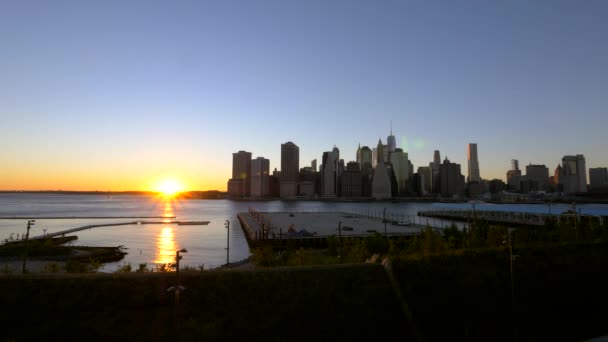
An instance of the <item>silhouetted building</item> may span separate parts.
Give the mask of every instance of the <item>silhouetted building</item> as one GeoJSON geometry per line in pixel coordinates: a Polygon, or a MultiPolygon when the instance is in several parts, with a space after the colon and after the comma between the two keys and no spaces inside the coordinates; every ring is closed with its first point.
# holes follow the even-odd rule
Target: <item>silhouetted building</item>
{"type": "Polygon", "coordinates": [[[341,191],[342,197],[362,197],[362,176],[360,167],[359,163],[355,162],[349,162],[346,167],[346,170],[342,174],[341,191]]]}
{"type": "Polygon", "coordinates": [[[511,170],[519,170],[519,165],[518,161],[519,160],[513,159],[511,161],[511,170]]]}
{"type": "Polygon", "coordinates": [[[535,179],[531,179],[526,176],[522,178],[520,182],[520,192],[525,194],[526,193],[538,191],[540,190],[540,186],[538,181],[535,179]]]}
{"type": "Polygon", "coordinates": [[[472,198],[475,198],[479,196],[485,192],[485,187],[483,182],[479,182],[475,181],[473,182],[469,182],[467,185],[467,195],[472,198]]]}
{"type": "Polygon", "coordinates": [[[562,169],[559,178],[559,183],[563,188],[563,192],[568,193],[587,192],[587,184],[585,160],[584,156],[579,154],[575,156],[564,156],[562,159],[562,169]]]}
{"type": "Polygon", "coordinates": [[[274,197],[275,198],[280,196],[280,180],[279,176],[277,176],[273,174],[274,175],[269,176],[269,193],[270,197],[274,197]]]}
{"type": "Polygon", "coordinates": [[[413,193],[414,193],[419,196],[423,196],[425,194],[424,185],[425,181],[424,179],[424,175],[418,173],[414,173],[411,178],[411,181],[410,181],[413,193]]]}
{"type": "Polygon", "coordinates": [[[270,177],[269,170],[269,160],[262,157],[259,157],[251,161],[251,186],[250,195],[253,197],[264,197],[269,196],[270,192],[269,177],[270,177]]]}
{"type": "Polygon", "coordinates": [[[526,192],[525,189],[521,189],[521,193],[525,193],[533,191],[547,190],[549,185],[549,172],[548,168],[544,165],[538,165],[530,164],[526,166],[526,177],[521,179],[521,182],[527,181],[531,181],[536,182],[536,185],[532,185],[534,183],[527,183],[531,185],[525,188],[535,189],[526,192]]]}
{"type": "Polygon", "coordinates": [[[372,178],[373,170],[372,161],[373,157],[372,154],[372,150],[367,146],[363,146],[360,151],[361,157],[361,163],[362,185],[362,197],[370,197],[372,193],[372,178]]]}
{"type": "Polygon", "coordinates": [[[379,139],[378,145],[376,149],[377,153],[377,164],[374,170],[373,178],[372,183],[372,196],[376,198],[391,198],[392,195],[391,180],[387,170],[386,164],[383,159],[383,155],[384,147],[379,139]]]}
{"type": "Polygon", "coordinates": [[[481,182],[479,167],[477,147],[477,143],[470,143],[467,147],[468,174],[467,181],[470,182],[481,182]]]}
{"type": "Polygon", "coordinates": [[[608,188],[608,168],[604,167],[599,167],[597,168],[589,168],[589,172],[590,188],[592,190],[603,190],[608,188]]]}
{"type": "Polygon", "coordinates": [[[440,167],[440,179],[439,183],[440,191],[442,197],[448,197],[448,198],[461,195],[464,193],[464,177],[461,173],[461,169],[460,164],[452,163],[446,158],[440,167]]]}
{"type": "Polygon", "coordinates": [[[317,159],[313,159],[311,162],[312,171],[315,172],[317,172],[317,159]]]}
{"type": "Polygon", "coordinates": [[[281,166],[280,189],[280,194],[282,198],[295,197],[297,194],[297,188],[299,165],[299,147],[292,142],[281,144],[281,166]]]}
{"type": "Polygon", "coordinates": [[[315,188],[316,172],[314,172],[312,167],[305,167],[300,170],[298,180],[298,195],[308,197],[313,197],[315,194],[315,188]]]}
{"type": "Polygon", "coordinates": [[[396,148],[394,152],[391,153],[390,157],[390,161],[392,165],[392,171],[395,177],[396,185],[393,192],[397,192],[395,193],[402,196],[407,193],[407,182],[410,177],[409,173],[408,156],[401,148],[396,148]]]}
{"type": "Polygon", "coordinates": [[[389,175],[389,170],[386,162],[379,162],[374,170],[372,182],[372,197],[376,198],[381,199],[391,198],[393,194],[392,192],[391,175],[389,175]]]}
{"type": "Polygon", "coordinates": [[[330,152],[325,152],[323,153],[321,169],[322,185],[322,197],[336,197],[338,193],[337,190],[338,183],[337,180],[338,155],[336,153],[335,149],[330,152]]]}
{"type": "Polygon", "coordinates": [[[439,149],[434,151],[434,156],[433,161],[429,165],[432,171],[432,187],[431,192],[434,193],[439,193],[440,191],[439,187],[438,187],[440,168],[441,164],[440,153],[439,149]]]}
{"type": "Polygon", "coordinates": [[[432,169],[429,165],[428,167],[418,167],[418,171],[417,173],[421,176],[423,180],[423,184],[422,189],[424,190],[422,194],[420,195],[424,195],[432,192],[432,184],[433,182],[432,169]]]}
{"type": "Polygon", "coordinates": [[[390,159],[390,154],[396,150],[396,139],[392,132],[392,123],[391,125],[391,129],[390,134],[387,138],[387,149],[390,159]]]}
{"type": "Polygon", "coordinates": [[[492,194],[497,194],[505,190],[506,188],[506,183],[499,179],[493,179],[488,182],[489,192],[492,194]]]}
{"type": "Polygon", "coordinates": [[[240,151],[233,154],[232,177],[228,182],[228,195],[235,197],[246,197],[250,196],[251,167],[251,152],[240,151]]]}
{"type": "Polygon", "coordinates": [[[372,164],[374,169],[377,165],[379,160],[379,155],[382,156],[382,160],[385,162],[388,162],[388,146],[386,145],[381,144],[374,148],[373,147],[372,155],[373,153],[373,157],[372,164]],[[380,152],[378,152],[379,150],[380,148],[380,152]]]}

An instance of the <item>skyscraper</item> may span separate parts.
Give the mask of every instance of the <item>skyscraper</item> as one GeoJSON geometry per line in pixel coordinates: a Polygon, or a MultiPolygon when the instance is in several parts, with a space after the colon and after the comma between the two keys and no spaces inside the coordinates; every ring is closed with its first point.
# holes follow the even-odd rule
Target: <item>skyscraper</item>
{"type": "Polygon", "coordinates": [[[363,146],[361,149],[361,171],[362,179],[361,184],[362,182],[362,196],[367,197],[371,196],[371,191],[373,168],[373,163],[372,150],[367,146],[363,146]]]}
{"type": "Polygon", "coordinates": [[[441,165],[440,151],[439,150],[435,150],[434,152],[434,156],[433,161],[437,166],[441,165]]]}
{"type": "Polygon", "coordinates": [[[289,197],[295,197],[297,194],[297,187],[299,167],[299,147],[292,142],[281,144],[281,162],[280,195],[282,198],[289,197]]]}
{"type": "Polygon", "coordinates": [[[519,170],[519,166],[518,161],[519,160],[513,159],[511,161],[511,170],[519,170]]]}
{"type": "MultiPolygon", "coordinates": [[[[549,169],[544,165],[540,165],[530,164],[526,166],[526,175],[520,181],[524,181],[528,182],[528,189],[538,191],[547,189],[549,185],[549,169]],[[536,182],[536,185],[532,184],[536,182]]],[[[526,192],[524,188],[521,192],[526,192]]]]}
{"type": "Polygon", "coordinates": [[[422,178],[422,189],[424,190],[422,194],[429,193],[431,192],[432,188],[433,179],[432,174],[432,170],[430,166],[426,167],[418,167],[418,173],[422,178]]]}
{"type": "Polygon", "coordinates": [[[439,185],[441,190],[440,192],[443,197],[447,197],[449,198],[455,196],[460,195],[464,193],[464,177],[461,173],[461,169],[460,164],[452,163],[446,158],[440,168],[440,178],[439,185]]]}
{"type": "Polygon", "coordinates": [[[251,161],[251,180],[250,195],[253,197],[263,197],[268,196],[270,191],[269,184],[269,160],[262,157],[259,157],[251,161]]]}
{"type": "Polygon", "coordinates": [[[392,124],[391,122],[391,127],[390,134],[387,138],[387,145],[389,156],[390,154],[390,153],[394,152],[396,148],[396,139],[392,132],[392,124]]]}
{"type": "Polygon", "coordinates": [[[587,183],[585,159],[583,155],[579,154],[575,156],[564,156],[562,159],[562,175],[560,175],[560,182],[563,186],[563,191],[567,193],[586,192],[587,190],[587,183]]]}
{"type": "Polygon", "coordinates": [[[313,159],[311,162],[312,171],[315,172],[317,172],[317,159],[313,159]]]}
{"type": "Polygon", "coordinates": [[[432,181],[431,192],[434,193],[439,193],[440,191],[438,186],[441,162],[440,155],[440,151],[435,149],[433,158],[433,162],[429,163],[431,170],[432,181]]]}
{"type": "Polygon", "coordinates": [[[336,151],[332,150],[332,151],[323,153],[321,169],[321,189],[322,189],[321,193],[323,197],[337,197],[337,168],[338,164],[336,151]]]}
{"type": "Polygon", "coordinates": [[[361,167],[362,171],[366,169],[367,167],[370,171],[373,167],[373,165],[372,158],[373,158],[371,149],[367,146],[363,146],[361,149],[361,167]]]}
{"type": "Polygon", "coordinates": [[[405,195],[407,191],[407,182],[409,178],[409,170],[407,153],[403,152],[402,148],[396,148],[394,152],[390,156],[390,161],[392,165],[397,184],[397,193],[400,195],[405,195]]]}
{"type": "Polygon", "coordinates": [[[391,183],[383,156],[384,147],[382,144],[381,140],[379,140],[376,150],[377,150],[377,164],[374,171],[372,183],[372,196],[376,198],[392,198],[391,183]]]}
{"type": "Polygon", "coordinates": [[[342,174],[341,191],[342,197],[361,197],[362,190],[362,186],[361,181],[362,181],[360,168],[359,163],[355,162],[349,162],[346,166],[346,170],[342,174]]]}
{"type": "Polygon", "coordinates": [[[608,168],[604,167],[599,167],[597,168],[589,168],[589,181],[591,190],[596,190],[603,189],[608,187],[608,168]]]}
{"type": "Polygon", "coordinates": [[[477,143],[470,143],[467,147],[468,172],[467,182],[479,182],[481,181],[479,168],[477,148],[477,143]]]}
{"type": "Polygon", "coordinates": [[[233,153],[232,178],[228,181],[228,193],[230,196],[241,197],[246,197],[250,196],[251,165],[251,152],[239,151],[237,153],[233,153]]]}
{"type": "Polygon", "coordinates": [[[381,139],[379,139],[376,149],[376,164],[377,164],[385,162],[384,155],[384,151],[385,145],[382,144],[381,139]]]}

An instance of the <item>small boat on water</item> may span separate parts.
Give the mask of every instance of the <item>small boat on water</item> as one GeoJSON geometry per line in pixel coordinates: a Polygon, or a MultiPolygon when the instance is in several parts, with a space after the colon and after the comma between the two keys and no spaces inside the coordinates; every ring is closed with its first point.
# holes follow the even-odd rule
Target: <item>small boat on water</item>
{"type": "Polygon", "coordinates": [[[209,221],[178,221],[177,224],[180,225],[207,225],[211,222],[209,221]]]}

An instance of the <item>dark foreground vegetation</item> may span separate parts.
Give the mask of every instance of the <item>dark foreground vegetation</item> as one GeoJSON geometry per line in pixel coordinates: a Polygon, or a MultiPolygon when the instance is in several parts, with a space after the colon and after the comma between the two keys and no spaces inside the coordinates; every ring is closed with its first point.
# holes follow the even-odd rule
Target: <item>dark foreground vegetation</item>
{"type": "Polygon", "coordinates": [[[608,242],[605,224],[577,222],[549,222],[543,227],[518,229],[509,234],[508,228],[475,221],[465,232],[453,228],[440,233],[430,229],[415,239],[386,240],[382,235],[360,240],[334,240],[325,251],[288,250],[280,251],[261,249],[255,251],[253,258],[258,265],[267,265],[264,269],[252,271],[192,271],[182,273],[182,283],[187,289],[182,294],[179,309],[175,313],[174,294],[166,289],[175,284],[176,274],[172,272],[69,275],[8,275],[0,277],[0,340],[78,339],[82,337],[99,340],[283,340],[327,341],[342,340],[435,341],[439,340],[498,341],[580,341],[608,334],[608,242]],[[384,267],[378,264],[355,264],[306,267],[268,267],[279,265],[297,265],[359,262],[374,254],[391,261],[384,267]]]}
{"type": "Polygon", "coordinates": [[[408,337],[404,316],[383,268],[377,265],[356,265],[347,267],[283,269],[250,272],[228,271],[184,272],[181,283],[188,288],[182,294],[178,312],[178,328],[174,323],[174,309],[173,294],[165,290],[175,282],[175,273],[137,273],[108,275],[96,274],[73,276],[0,276],[0,319],[2,340],[49,340],[56,337],[60,340],[75,340],[84,337],[97,340],[232,340],[236,339],[259,340],[305,340],[310,341],[347,340],[402,340],[408,337]]]}

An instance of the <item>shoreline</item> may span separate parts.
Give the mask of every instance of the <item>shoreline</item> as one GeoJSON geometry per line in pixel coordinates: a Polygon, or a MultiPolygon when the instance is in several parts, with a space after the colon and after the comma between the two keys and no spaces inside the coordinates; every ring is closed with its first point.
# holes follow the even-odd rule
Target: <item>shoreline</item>
{"type": "MultiPolygon", "coordinates": [[[[213,191],[194,191],[184,192],[175,196],[176,199],[185,200],[227,200],[239,202],[267,202],[274,201],[297,202],[309,202],[313,201],[322,202],[349,203],[409,203],[413,202],[426,203],[466,203],[470,201],[480,201],[484,203],[499,204],[536,204],[559,203],[570,204],[575,201],[578,204],[608,204],[608,197],[562,197],[546,199],[512,201],[490,200],[481,200],[478,198],[468,198],[470,197],[456,198],[416,197],[400,197],[385,199],[379,199],[367,197],[350,198],[340,197],[298,197],[288,198],[272,197],[254,198],[250,197],[246,198],[231,197],[225,192],[211,190],[213,191]]],[[[75,191],[52,190],[0,190],[0,194],[40,194],[63,195],[81,195],[104,196],[108,197],[117,196],[158,196],[158,192],[146,191],[75,191]]]]}

